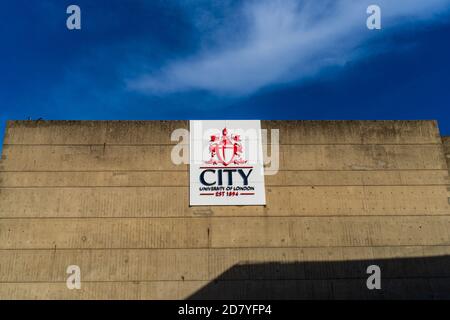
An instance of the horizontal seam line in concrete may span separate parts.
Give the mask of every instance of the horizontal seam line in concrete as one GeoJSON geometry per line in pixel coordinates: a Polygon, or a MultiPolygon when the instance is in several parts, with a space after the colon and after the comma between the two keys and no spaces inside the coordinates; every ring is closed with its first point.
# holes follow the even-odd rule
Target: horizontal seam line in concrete
{"type": "MultiPolygon", "coordinates": [[[[52,247],[54,248],[50,248],[14,249],[0,249],[0,251],[25,251],[29,250],[34,251],[43,251],[51,253],[57,251],[61,252],[64,251],[69,251],[78,250],[82,251],[87,248],[78,249],[74,249],[70,248],[64,249],[58,248],[52,247]]],[[[378,245],[378,247],[388,248],[395,247],[409,247],[416,250],[431,246],[433,247],[450,248],[450,243],[448,244],[420,245],[378,245]]],[[[173,250],[178,248],[115,248],[114,250],[121,250],[125,251],[136,250],[147,250],[151,251],[158,250],[173,250]]],[[[229,248],[209,248],[182,248],[178,250],[195,251],[204,251],[208,250],[225,249],[231,249],[229,248]]],[[[258,247],[258,249],[277,249],[281,250],[290,249],[302,249],[305,247],[258,247]]],[[[311,249],[317,248],[321,249],[328,248],[353,248],[353,246],[336,246],[332,247],[326,246],[316,246],[311,249]]],[[[368,245],[361,245],[360,247],[368,248],[372,248],[374,246],[368,245]]],[[[95,248],[91,250],[100,250],[98,251],[110,250],[107,248],[103,248],[95,249],[95,248]]],[[[248,249],[246,248],[232,247],[233,250],[248,249]]],[[[432,257],[429,255],[422,255],[419,257],[432,257]]],[[[441,253],[437,255],[439,256],[445,255],[441,253]]]]}
{"type": "MultiPolygon", "coordinates": [[[[167,143],[138,143],[134,144],[122,143],[109,143],[97,143],[63,144],[40,143],[32,144],[34,143],[26,144],[6,143],[2,145],[7,147],[14,146],[26,147],[33,146],[41,146],[72,147],[89,147],[94,146],[105,147],[112,146],[125,147],[129,146],[131,147],[160,146],[189,146],[189,144],[167,143]]],[[[373,145],[380,146],[386,145],[387,146],[428,146],[426,145],[435,146],[439,146],[443,144],[438,142],[433,143],[429,142],[430,143],[335,143],[331,142],[329,143],[280,143],[276,145],[281,146],[312,146],[316,145],[321,146],[334,146],[336,145],[343,146],[347,145],[352,146],[369,146],[373,145]]],[[[275,144],[267,144],[267,146],[275,145],[275,144]]]]}
{"type": "Polygon", "coordinates": [[[25,247],[21,248],[0,248],[0,251],[71,251],[96,250],[100,251],[113,250],[195,250],[215,250],[219,249],[223,250],[254,249],[315,249],[313,248],[322,249],[357,248],[392,248],[415,247],[427,248],[444,247],[449,247],[450,245],[438,244],[430,244],[426,245],[422,244],[405,244],[401,245],[353,245],[331,246],[277,246],[279,247],[269,246],[262,247],[258,246],[240,247],[172,247],[98,247],[73,248],[67,247],[61,247],[57,248],[53,247],[37,248],[29,248],[25,247]]]}
{"type": "MultiPolygon", "coordinates": [[[[82,280],[82,283],[125,283],[148,282],[223,282],[239,282],[244,281],[248,282],[269,281],[318,281],[325,280],[329,281],[336,280],[362,280],[366,281],[368,277],[325,277],[323,278],[257,278],[253,279],[249,278],[237,279],[218,279],[214,278],[204,279],[184,279],[186,280],[178,279],[158,279],[153,280],[147,279],[125,280],[82,280]]],[[[390,280],[407,280],[422,279],[426,280],[439,279],[450,279],[450,276],[428,276],[424,275],[424,276],[399,277],[383,276],[383,279],[390,280]]],[[[58,284],[56,283],[66,284],[66,280],[44,281],[38,281],[0,281],[0,284],[34,284],[38,283],[45,284],[58,284]]]]}
{"type": "MultiPolygon", "coordinates": [[[[205,251],[228,250],[238,251],[243,249],[248,250],[258,249],[281,250],[292,249],[296,250],[309,249],[333,249],[344,248],[346,249],[355,248],[354,246],[324,247],[326,246],[317,246],[313,247],[254,247],[248,248],[235,247],[229,248],[225,247],[213,248],[81,248],[83,249],[77,248],[39,248],[21,249],[4,248],[0,249],[0,252],[3,251],[7,252],[12,251],[17,251],[17,253],[23,253],[23,251],[43,251],[52,254],[55,252],[64,253],[64,251],[82,251],[87,250],[96,251],[104,251],[108,250],[117,251],[141,251],[145,250],[150,251],[158,251],[165,250],[169,251],[174,250],[197,251],[205,251]]],[[[450,244],[447,245],[443,244],[437,244],[435,245],[378,245],[377,248],[395,248],[397,247],[402,248],[406,247],[416,250],[425,249],[426,247],[439,248],[450,248],[450,244]]],[[[356,248],[364,248],[370,249],[375,246],[362,245],[356,248]]],[[[433,257],[437,255],[420,255],[421,258],[433,257]]],[[[409,258],[412,256],[403,256],[398,259],[409,258]]],[[[439,256],[445,255],[441,253],[436,256],[439,256]]],[[[371,258],[365,259],[370,261],[371,258]]],[[[358,259],[354,260],[358,262],[358,259]]]]}
{"type": "Polygon", "coordinates": [[[318,214],[310,215],[239,215],[234,216],[228,215],[213,215],[205,213],[205,214],[198,213],[197,216],[32,216],[10,217],[0,217],[0,220],[29,220],[34,219],[38,220],[51,219],[84,219],[82,220],[95,219],[202,219],[209,218],[207,219],[222,218],[253,218],[257,219],[266,218],[343,218],[341,219],[350,218],[360,218],[383,217],[400,217],[404,218],[409,217],[450,217],[450,210],[448,214],[432,214],[428,213],[424,214],[394,214],[390,215],[386,214],[370,214],[366,215],[356,214],[355,215],[349,214],[345,215],[341,214],[329,215],[320,215],[318,214]]]}
{"type": "MultiPolygon", "coordinates": [[[[295,184],[276,185],[266,184],[266,188],[279,188],[302,187],[308,187],[306,188],[319,187],[329,188],[336,187],[448,187],[448,183],[443,183],[441,184],[345,184],[335,185],[327,184],[329,185],[307,184],[295,184]]],[[[62,188],[72,188],[76,189],[91,188],[189,188],[189,185],[146,185],[148,186],[140,185],[107,185],[77,186],[59,186],[0,186],[0,189],[37,189],[44,188],[48,189],[55,188],[61,189],[62,188]]]]}
{"type": "MultiPolygon", "coordinates": [[[[79,172],[88,173],[115,172],[170,172],[189,173],[188,169],[180,170],[172,169],[170,170],[164,169],[109,169],[104,169],[100,170],[0,170],[0,174],[3,173],[64,173],[66,172],[81,173],[79,172]]],[[[392,169],[381,169],[281,169],[276,172],[395,172],[399,171],[400,172],[409,171],[413,172],[420,171],[439,171],[448,172],[448,169],[436,168],[423,168],[401,169],[392,169]]],[[[274,170],[264,170],[268,172],[272,172],[274,170]]]]}

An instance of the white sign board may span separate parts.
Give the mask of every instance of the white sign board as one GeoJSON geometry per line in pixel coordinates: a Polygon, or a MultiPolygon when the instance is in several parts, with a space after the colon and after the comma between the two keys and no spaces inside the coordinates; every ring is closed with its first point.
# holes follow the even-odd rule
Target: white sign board
{"type": "Polygon", "coordinates": [[[266,205],[265,192],[261,129],[260,120],[190,120],[190,205],[266,205]]]}

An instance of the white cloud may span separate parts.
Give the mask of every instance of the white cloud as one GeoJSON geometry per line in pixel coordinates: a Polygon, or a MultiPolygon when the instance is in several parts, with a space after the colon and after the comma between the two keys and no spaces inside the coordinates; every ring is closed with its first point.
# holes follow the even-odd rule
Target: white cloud
{"type": "MultiPolygon", "coordinates": [[[[325,66],[338,65],[356,57],[355,48],[359,46],[376,32],[366,29],[366,7],[371,4],[380,5],[382,12],[382,28],[387,29],[400,25],[405,21],[427,21],[448,10],[450,4],[450,0],[306,0],[302,1],[288,0],[260,0],[248,2],[239,8],[239,23],[243,28],[231,28],[225,24],[221,30],[216,30],[218,37],[215,48],[206,48],[186,59],[171,62],[156,73],[143,75],[136,79],[129,81],[129,86],[134,89],[155,94],[163,94],[193,90],[204,90],[220,94],[245,95],[267,86],[292,81],[297,81],[313,76],[325,66]],[[243,29],[243,33],[237,37],[224,31],[243,29]],[[234,43],[229,39],[240,39],[234,43]]],[[[236,19],[230,19],[232,23],[236,23],[236,19]]],[[[210,38],[211,34],[203,35],[210,38]]]]}

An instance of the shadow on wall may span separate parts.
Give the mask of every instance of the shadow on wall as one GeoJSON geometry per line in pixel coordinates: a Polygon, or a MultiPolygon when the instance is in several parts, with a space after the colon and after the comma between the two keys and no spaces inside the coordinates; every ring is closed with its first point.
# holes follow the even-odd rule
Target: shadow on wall
{"type": "Polygon", "coordinates": [[[186,299],[334,299],[450,299],[450,256],[437,256],[431,257],[344,261],[281,263],[277,262],[261,263],[243,263],[234,266],[186,299]],[[380,266],[381,276],[381,289],[368,290],[366,281],[374,273],[367,274],[367,268],[370,264],[380,266]]]}

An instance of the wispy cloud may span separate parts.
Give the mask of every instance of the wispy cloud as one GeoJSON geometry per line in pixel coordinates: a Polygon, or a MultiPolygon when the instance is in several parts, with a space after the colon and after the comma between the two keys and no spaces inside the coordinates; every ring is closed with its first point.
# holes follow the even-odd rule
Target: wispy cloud
{"type": "Polygon", "coordinates": [[[155,94],[164,94],[194,90],[204,90],[220,94],[241,95],[250,94],[266,86],[293,81],[297,81],[313,76],[323,68],[327,66],[343,64],[349,60],[358,58],[361,51],[357,54],[355,49],[360,46],[378,31],[371,31],[366,28],[366,7],[372,3],[381,6],[383,32],[407,22],[429,22],[448,10],[450,5],[450,0],[319,0],[259,0],[248,2],[234,9],[233,19],[215,28],[209,28],[206,22],[199,24],[200,37],[216,36],[213,46],[208,46],[189,57],[179,60],[170,62],[157,72],[143,75],[128,82],[129,88],[155,94]]]}

